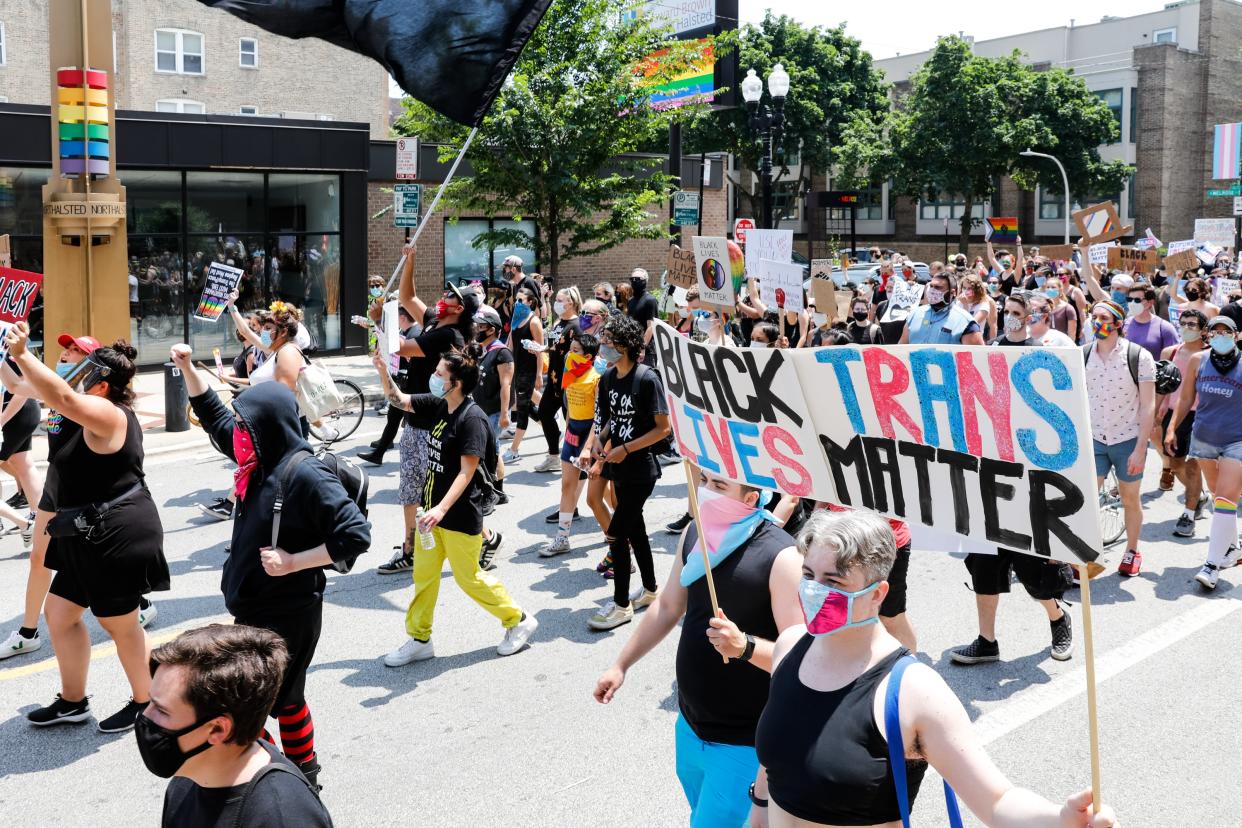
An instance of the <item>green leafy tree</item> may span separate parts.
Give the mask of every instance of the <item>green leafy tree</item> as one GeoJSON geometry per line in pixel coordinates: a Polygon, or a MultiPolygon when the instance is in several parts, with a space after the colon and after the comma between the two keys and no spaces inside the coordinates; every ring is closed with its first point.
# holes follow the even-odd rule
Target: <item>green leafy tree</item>
{"type": "MultiPolygon", "coordinates": [[[[662,170],[664,159],[631,155],[677,119],[690,120],[705,110],[700,102],[679,110],[657,111],[648,103],[653,86],[671,81],[702,55],[705,45],[670,41],[667,29],[656,28],[645,18],[622,20],[632,3],[622,0],[556,0],[526,46],[511,75],[485,119],[467,157],[472,172],[451,182],[444,197],[450,208],[486,216],[533,220],[540,231],[533,235],[517,229],[492,230],[474,237],[475,247],[517,246],[533,249],[544,271],[556,277],[562,261],[593,255],[635,238],[658,239],[669,237],[669,227],[653,212],[670,198],[676,180],[662,170]]],[[[393,131],[444,143],[441,158],[452,158],[469,131],[408,97],[393,131]]],[[[714,43],[715,48],[726,48],[728,39],[714,43]]]]}
{"type": "Polygon", "coordinates": [[[1122,161],[1102,162],[1097,146],[1116,141],[1120,136],[1118,121],[1109,108],[1080,79],[1063,70],[1037,71],[1021,62],[1020,53],[998,58],[974,56],[968,43],[956,36],[942,38],[928,60],[912,78],[909,94],[899,100],[883,130],[888,134],[888,146],[870,144],[865,138],[841,151],[846,166],[893,178],[894,192],[914,197],[953,196],[966,203],[960,223],[959,247],[965,252],[972,224],[972,208],[994,195],[1000,177],[1008,175],[1024,190],[1040,185],[1055,193],[1063,193],[1062,179],[1055,165],[1044,159],[1024,158],[1018,154],[1027,148],[1056,156],[1065,166],[1073,192],[1082,194],[1118,191],[1134,169],[1122,161]]]}
{"type": "MultiPolygon", "coordinates": [[[[807,27],[787,15],[775,16],[768,12],[761,23],[743,27],[738,43],[739,82],[749,68],[765,79],[777,62],[790,74],[790,93],[784,105],[785,122],[780,143],[772,149],[774,174],[783,177],[797,171],[796,198],[801,198],[810,188],[812,174],[827,171],[834,162],[834,152],[856,120],[866,123],[877,121],[888,111],[887,85],[859,41],[845,34],[844,28],[807,27]],[[787,161],[800,153],[800,165],[792,170],[787,161]]],[[[749,115],[743,104],[698,120],[688,132],[686,146],[688,152],[726,151],[736,156],[743,168],[758,171],[763,148],[749,122],[749,115]]],[[[759,194],[753,196],[735,179],[739,196],[749,204],[752,215],[759,215],[759,194]]]]}

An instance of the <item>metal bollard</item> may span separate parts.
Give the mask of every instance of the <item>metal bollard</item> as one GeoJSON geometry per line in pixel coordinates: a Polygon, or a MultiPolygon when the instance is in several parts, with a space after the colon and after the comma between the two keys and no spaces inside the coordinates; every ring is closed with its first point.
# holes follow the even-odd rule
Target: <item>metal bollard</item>
{"type": "Polygon", "coordinates": [[[165,430],[169,432],[181,432],[190,430],[190,425],[187,414],[188,400],[188,395],[184,379],[178,367],[172,362],[165,362],[164,368],[165,422],[165,430]]]}

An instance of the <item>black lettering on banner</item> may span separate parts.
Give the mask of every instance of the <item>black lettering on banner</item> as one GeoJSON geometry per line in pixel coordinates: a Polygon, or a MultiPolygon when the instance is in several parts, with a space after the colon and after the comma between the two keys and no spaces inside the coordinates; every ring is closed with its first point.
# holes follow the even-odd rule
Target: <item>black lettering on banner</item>
{"type": "Polygon", "coordinates": [[[678,397],[682,396],[685,384],[682,377],[680,358],[680,353],[666,329],[656,326],[654,334],[659,352],[658,364],[664,369],[664,383],[667,391],[673,395],[678,397]]]}
{"type": "Polygon", "coordinates": [[[907,516],[895,440],[881,437],[866,437],[863,441],[866,448],[866,459],[872,486],[872,494],[878,511],[889,512],[888,488],[891,488],[893,506],[891,511],[901,518],[907,516]],[[883,477],[887,473],[889,477],[890,486],[886,488],[883,477]]]}
{"type": "MultiPolygon", "coordinates": [[[[701,409],[705,407],[703,399],[691,389],[691,367],[681,360],[684,352],[681,348],[674,348],[678,358],[677,363],[681,385],[681,395],[691,407],[701,409]]],[[[693,355],[687,355],[687,359],[693,360],[693,355]]],[[[656,330],[661,330],[658,326],[656,330]]]]}
{"type": "Polygon", "coordinates": [[[937,458],[940,463],[949,466],[951,486],[954,503],[955,532],[968,537],[970,532],[969,502],[967,498],[964,474],[965,471],[977,472],[979,460],[977,456],[953,451],[941,448],[937,450],[937,458]]]}
{"type": "Polygon", "coordinates": [[[921,523],[929,526],[934,526],[933,501],[928,468],[928,464],[935,459],[936,448],[929,445],[900,441],[897,446],[900,454],[913,458],[915,462],[921,523]]]}
{"type": "Polygon", "coordinates": [[[720,383],[715,373],[708,349],[688,343],[690,365],[696,379],[698,386],[701,391],[702,408],[709,413],[716,414],[710,399],[709,389],[714,390],[718,399],[721,399],[720,383]]]}
{"type": "Polygon", "coordinates": [[[863,506],[868,509],[875,509],[871,485],[868,476],[861,435],[855,435],[846,447],[839,446],[828,437],[822,433],[819,437],[824,453],[828,459],[840,505],[853,506],[842,466],[856,466],[857,477],[862,496],[863,506]]]}
{"type": "Polygon", "coordinates": [[[1051,557],[1049,533],[1056,536],[1067,548],[1083,562],[1089,562],[1098,558],[1098,551],[1089,547],[1061,518],[1075,514],[1083,507],[1085,500],[1082,491],[1065,476],[1048,470],[1033,469],[1027,474],[1030,485],[1030,515],[1034,553],[1044,557],[1051,557]],[[1064,496],[1049,500],[1046,490],[1050,487],[1058,491],[1064,496]]]}
{"type": "Polygon", "coordinates": [[[764,408],[763,421],[777,424],[775,409],[779,408],[795,426],[801,428],[803,419],[772,390],[771,385],[778,374],[784,362],[784,358],[780,350],[773,350],[762,374],[759,373],[754,352],[750,350],[743,352],[758,400],[764,408]]]}
{"type": "Polygon", "coordinates": [[[982,497],[985,526],[985,535],[988,540],[1008,548],[1023,551],[1030,549],[1032,540],[1030,536],[1001,527],[999,523],[998,500],[1012,501],[1015,494],[1015,486],[998,481],[998,477],[1022,478],[1024,471],[1023,464],[984,457],[980,459],[979,476],[980,492],[982,497]]]}
{"type": "Polygon", "coordinates": [[[720,379],[727,402],[732,406],[735,415],[730,415],[722,399],[722,408],[726,410],[723,416],[735,416],[740,419],[756,423],[760,421],[759,402],[754,396],[745,396],[745,406],[738,398],[733,383],[728,378],[728,367],[724,364],[728,362],[738,376],[746,376],[748,372],[746,364],[737,350],[726,347],[720,347],[713,350],[717,374],[720,379]]]}

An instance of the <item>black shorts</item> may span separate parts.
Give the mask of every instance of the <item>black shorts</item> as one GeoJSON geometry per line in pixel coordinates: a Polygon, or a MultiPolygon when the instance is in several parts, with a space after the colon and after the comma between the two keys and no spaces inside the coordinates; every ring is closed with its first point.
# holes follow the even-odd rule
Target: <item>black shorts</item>
{"type": "MultiPolygon", "coordinates": [[[[1175,458],[1184,458],[1188,455],[1191,434],[1195,417],[1195,410],[1188,412],[1179,425],[1176,431],[1176,447],[1169,455],[1175,458]]],[[[1162,438],[1167,439],[1168,426],[1174,413],[1170,409],[1161,420],[1162,438]]]]}
{"type": "Polygon", "coordinates": [[[1016,553],[1005,549],[999,549],[997,555],[967,554],[965,564],[971,575],[972,587],[976,594],[987,595],[998,595],[1010,592],[1011,574],[1016,576],[1032,598],[1039,600],[1060,599],[1073,584],[1073,569],[1067,564],[1047,560],[1034,556],[1016,553]]]}
{"type": "Polygon", "coordinates": [[[273,614],[267,614],[235,618],[235,623],[269,630],[284,639],[288,652],[288,661],[282,682],[270,715],[275,716],[283,709],[291,705],[299,705],[305,702],[304,694],[306,674],[314,655],[321,632],[323,600],[315,600],[312,605],[302,609],[273,614]]]}
{"type": "Polygon", "coordinates": [[[38,427],[42,415],[39,403],[32,399],[27,399],[22,405],[20,410],[0,429],[0,461],[8,461],[13,455],[30,450],[34,433],[38,427]]]}
{"type": "Polygon", "coordinates": [[[897,549],[896,559],[887,579],[889,586],[889,590],[880,608],[880,616],[890,618],[903,614],[906,610],[907,586],[907,578],[912,544],[908,543],[897,549]]]}

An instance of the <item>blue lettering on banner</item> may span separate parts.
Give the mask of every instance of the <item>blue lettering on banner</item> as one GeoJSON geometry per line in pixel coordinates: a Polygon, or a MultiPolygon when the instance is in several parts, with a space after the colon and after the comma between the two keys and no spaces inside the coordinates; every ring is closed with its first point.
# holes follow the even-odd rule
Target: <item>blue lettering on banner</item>
{"type": "Polygon", "coordinates": [[[714,473],[719,474],[720,466],[710,458],[706,444],[703,438],[701,429],[704,414],[699,410],[690,406],[683,404],[683,411],[685,415],[692,423],[699,449],[698,454],[698,465],[714,473]]]}
{"type": "Polygon", "coordinates": [[[931,349],[913,351],[909,357],[911,374],[917,390],[926,443],[941,448],[938,423],[934,406],[937,401],[946,405],[952,443],[955,451],[963,453],[968,452],[956,365],[952,353],[931,349]],[[932,382],[929,369],[933,365],[939,368],[940,382],[932,382]]]}
{"type": "Polygon", "coordinates": [[[744,438],[759,442],[759,430],[757,424],[729,420],[728,424],[735,450],[748,485],[759,488],[777,489],[776,481],[771,477],[758,474],[751,468],[750,458],[756,458],[760,455],[757,448],[744,440],[744,438]]]}
{"type": "Polygon", "coordinates": [[[834,347],[815,350],[815,355],[818,362],[832,365],[836,376],[842,402],[849,417],[852,429],[859,434],[867,434],[859,403],[847,362],[861,362],[861,354],[854,348],[834,347]]]}
{"type": "Polygon", "coordinates": [[[1019,428],[1015,434],[1020,448],[1032,464],[1053,471],[1060,471],[1069,468],[1076,462],[1079,452],[1078,432],[1074,422],[1062,408],[1043,397],[1036,389],[1031,381],[1031,374],[1044,369],[1051,375],[1053,388],[1058,391],[1072,390],[1073,382],[1063,362],[1047,351],[1033,349],[1013,363],[1011,371],[1011,384],[1032,412],[1044,420],[1058,437],[1060,444],[1058,451],[1049,455],[1038,447],[1035,429],[1019,428]]]}

